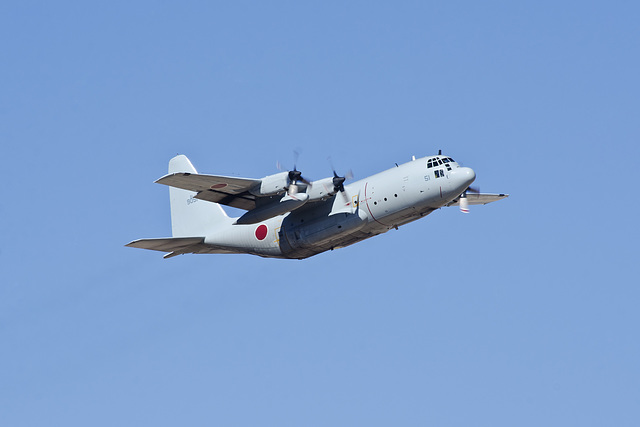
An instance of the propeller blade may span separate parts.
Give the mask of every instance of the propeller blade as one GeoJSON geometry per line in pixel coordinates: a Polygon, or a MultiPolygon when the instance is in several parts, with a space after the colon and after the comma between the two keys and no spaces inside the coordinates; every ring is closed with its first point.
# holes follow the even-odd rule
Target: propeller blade
{"type": "Polygon", "coordinates": [[[307,185],[311,187],[312,186],[312,182],[305,178],[306,177],[300,176],[299,180],[307,185]]]}
{"type": "Polygon", "coordinates": [[[340,193],[342,196],[344,200],[345,204],[349,204],[350,201],[347,192],[343,189],[340,193]]]}
{"type": "Polygon", "coordinates": [[[350,169],[343,177],[338,175],[333,164],[331,156],[330,155],[327,159],[331,167],[333,174],[333,180],[332,180],[334,192],[340,192],[345,201],[345,204],[349,204],[350,200],[348,195],[345,190],[344,183],[347,179],[352,179],[354,175],[350,169]]]}
{"type": "Polygon", "coordinates": [[[344,183],[346,179],[346,177],[339,177],[335,171],[333,171],[334,175],[333,182],[334,187],[334,191],[339,192],[337,191],[343,192],[345,191],[344,187],[344,183]]]}
{"type": "MultiPolygon", "coordinates": [[[[302,172],[297,170],[297,164],[299,156],[299,152],[295,149],[293,153],[294,155],[294,162],[293,169],[288,172],[288,177],[290,182],[290,186],[295,186],[299,181],[309,186],[312,186],[312,182],[306,178],[302,176],[302,172]]],[[[278,170],[284,171],[284,168],[278,160],[277,164],[278,170]]],[[[297,186],[292,193],[291,189],[289,192],[291,194],[295,194],[297,191],[297,186]]]]}
{"type": "Polygon", "coordinates": [[[479,194],[480,192],[480,188],[478,187],[473,187],[469,186],[465,191],[468,192],[479,194]]]}
{"type": "Polygon", "coordinates": [[[461,196],[460,197],[460,211],[463,213],[469,213],[469,209],[468,206],[469,206],[467,197],[466,192],[463,192],[461,196]]]}
{"type": "Polygon", "coordinates": [[[345,175],[346,180],[350,180],[354,178],[354,175],[352,170],[349,170],[345,175]]]}
{"type": "Polygon", "coordinates": [[[298,150],[294,150],[293,155],[294,153],[294,163],[293,161],[294,166],[293,168],[295,172],[296,169],[296,166],[298,162],[299,156],[300,154],[298,150]]]}
{"type": "Polygon", "coordinates": [[[312,182],[305,178],[300,171],[294,169],[293,171],[289,171],[289,176],[288,176],[291,183],[295,184],[299,182],[303,182],[305,184],[309,186],[312,186],[312,182]]]}

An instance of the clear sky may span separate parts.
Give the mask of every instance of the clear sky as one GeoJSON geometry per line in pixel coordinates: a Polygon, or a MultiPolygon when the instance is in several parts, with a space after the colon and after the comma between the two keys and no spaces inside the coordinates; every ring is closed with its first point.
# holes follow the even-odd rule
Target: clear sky
{"type": "Polygon", "coordinates": [[[222,425],[344,426],[640,426],[640,374],[637,165],[640,160],[640,5],[635,1],[257,2],[49,2],[25,1],[0,4],[0,151],[0,423],[4,426],[222,425]],[[166,173],[168,160],[177,153],[188,155],[200,172],[260,178],[276,172],[276,161],[291,165],[294,149],[301,151],[298,168],[313,180],[330,176],[329,155],[340,173],[352,169],[358,179],[417,157],[443,152],[475,170],[482,191],[511,193],[510,198],[461,214],[453,207],[365,242],[302,261],[272,260],[249,256],[182,256],[163,261],[161,253],[123,247],[131,239],[170,236],[168,189],[152,182],[166,173]]]}

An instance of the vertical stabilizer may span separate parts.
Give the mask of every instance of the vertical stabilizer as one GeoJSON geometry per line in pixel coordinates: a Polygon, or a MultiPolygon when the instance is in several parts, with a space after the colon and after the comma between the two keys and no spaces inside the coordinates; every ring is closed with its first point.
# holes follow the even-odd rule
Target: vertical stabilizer
{"type": "MultiPolygon", "coordinates": [[[[170,187],[170,201],[171,211],[172,233],[173,237],[181,237],[204,236],[209,235],[219,224],[227,222],[228,217],[220,205],[215,203],[197,199],[194,197],[197,193],[191,191],[170,187]]],[[[170,160],[168,173],[186,172],[196,174],[197,172],[193,165],[185,155],[178,155],[170,160]]]]}

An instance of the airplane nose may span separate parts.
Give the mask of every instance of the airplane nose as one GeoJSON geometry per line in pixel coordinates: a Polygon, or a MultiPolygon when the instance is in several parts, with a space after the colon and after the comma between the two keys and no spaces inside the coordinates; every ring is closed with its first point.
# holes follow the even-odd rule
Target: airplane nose
{"type": "Polygon", "coordinates": [[[461,182],[466,186],[468,186],[475,180],[476,176],[475,172],[470,168],[466,167],[462,167],[455,170],[456,174],[456,175],[461,182]]]}

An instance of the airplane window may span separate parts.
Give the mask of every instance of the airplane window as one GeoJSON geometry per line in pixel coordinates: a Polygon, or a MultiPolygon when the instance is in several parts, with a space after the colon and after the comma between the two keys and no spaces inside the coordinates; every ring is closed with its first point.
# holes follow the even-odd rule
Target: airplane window
{"type": "Polygon", "coordinates": [[[430,160],[427,164],[427,168],[432,168],[432,164],[430,160]]]}
{"type": "Polygon", "coordinates": [[[446,158],[444,158],[443,161],[445,163],[449,163],[449,160],[446,158]]]}
{"type": "Polygon", "coordinates": [[[441,165],[443,164],[442,160],[438,159],[438,164],[441,165]]]}
{"type": "Polygon", "coordinates": [[[450,160],[448,161],[455,162],[452,158],[447,158],[450,160]]]}

